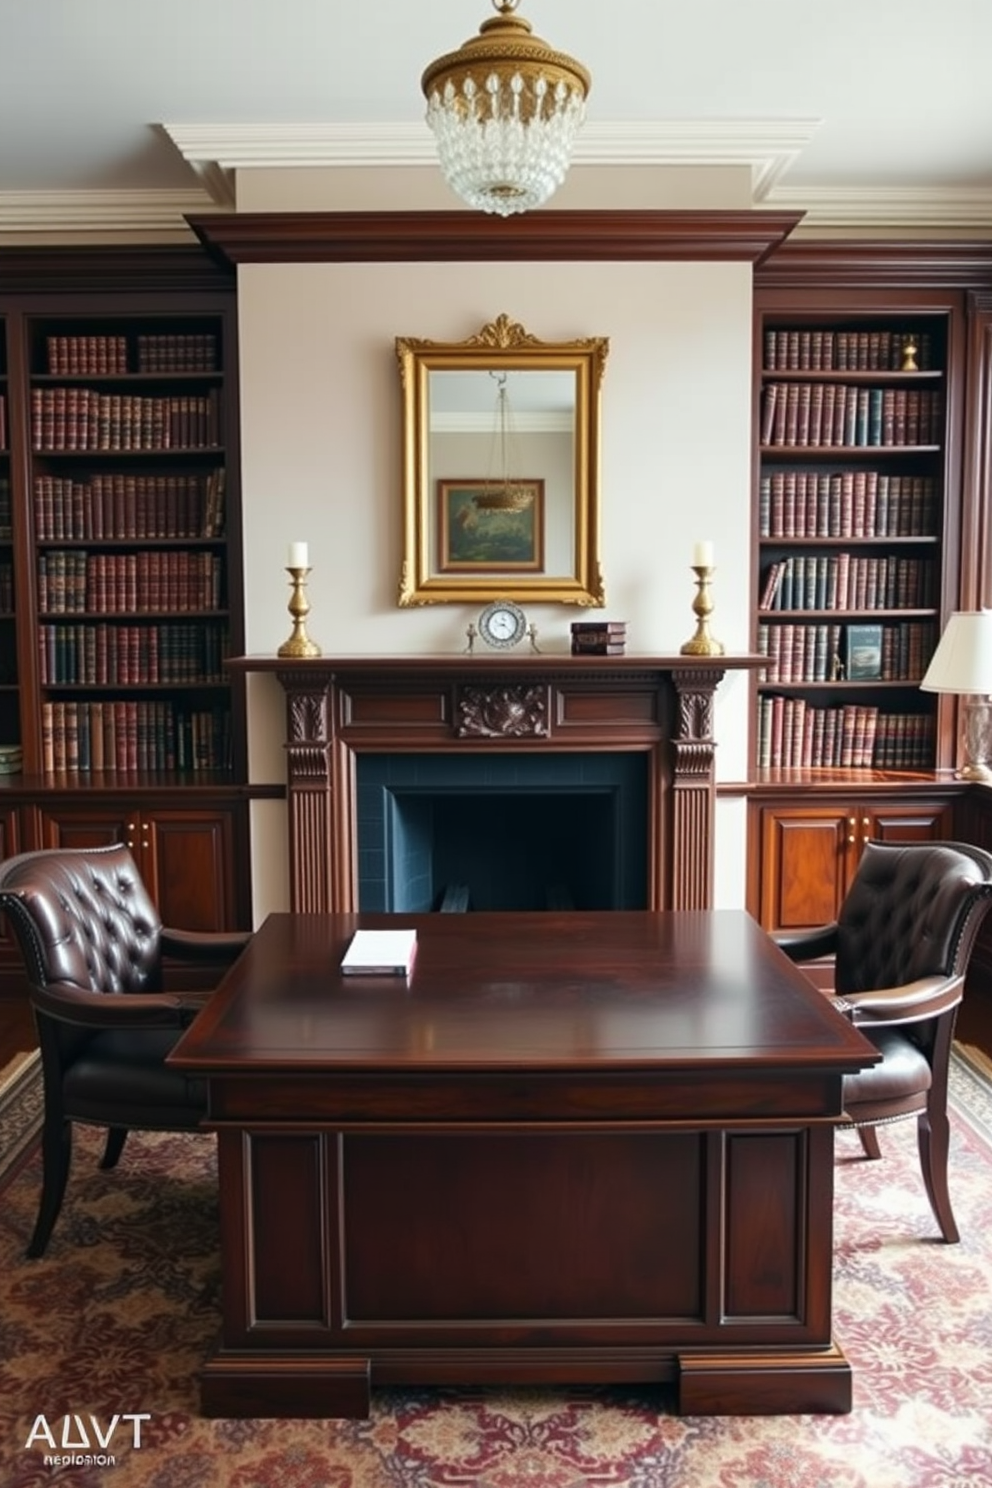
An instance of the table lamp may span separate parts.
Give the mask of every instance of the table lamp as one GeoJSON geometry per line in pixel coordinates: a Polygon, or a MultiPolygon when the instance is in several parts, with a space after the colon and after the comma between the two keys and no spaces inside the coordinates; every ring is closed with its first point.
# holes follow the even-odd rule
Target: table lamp
{"type": "Polygon", "coordinates": [[[992,609],[974,612],[956,612],[951,615],[920,685],[921,690],[961,695],[965,699],[961,705],[961,742],[964,759],[955,773],[959,779],[992,783],[992,609]]]}

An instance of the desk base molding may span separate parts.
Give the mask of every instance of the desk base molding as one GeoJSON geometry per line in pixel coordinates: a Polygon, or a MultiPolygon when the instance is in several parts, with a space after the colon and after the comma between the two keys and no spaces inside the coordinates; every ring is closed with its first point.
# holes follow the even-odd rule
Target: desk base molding
{"type": "Polygon", "coordinates": [[[851,1410],[852,1381],[850,1364],[837,1346],[823,1350],[665,1355],[655,1350],[624,1349],[438,1350],[381,1351],[375,1357],[298,1353],[264,1355],[222,1350],[201,1372],[201,1406],[204,1416],[231,1418],[368,1419],[373,1386],[558,1386],[600,1384],[676,1385],[676,1407],[680,1415],[841,1414],[851,1410]]]}
{"type": "Polygon", "coordinates": [[[799,1352],[736,1354],[732,1353],[680,1355],[679,1359],[678,1408],[681,1415],[846,1414],[852,1409],[852,1369],[843,1353],[835,1344],[828,1349],[814,1352],[799,1352]]]}

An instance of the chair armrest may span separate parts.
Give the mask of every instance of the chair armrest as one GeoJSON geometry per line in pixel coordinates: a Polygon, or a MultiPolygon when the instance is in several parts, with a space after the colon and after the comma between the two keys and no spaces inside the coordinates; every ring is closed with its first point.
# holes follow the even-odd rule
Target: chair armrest
{"type": "Polygon", "coordinates": [[[776,945],[793,961],[800,962],[835,953],[838,928],[836,921],[832,923],[806,931],[794,931],[774,932],[771,937],[776,945]]]}
{"type": "Polygon", "coordinates": [[[62,1022],[93,1028],[121,1028],[186,1027],[203,1005],[203,1000],[191,995],[160,993],[117,994],[91,992],[71,984],[55,982],[43,988],[31,987],[31,1002],[43,1013],[62,1022]]]}
{"type": "Polygon", "coordinates": [[[163,927],[161,931],[160,946],[163,955],[187,962],[232,963],[250,941],[252,932],[198,932],[179,930],[163,927]]]}
{"type": "Polygon", "coordinates": [[[858,1025],[885,1023],[894,1024],[915,1022],[933,1017],[957,1005],[963,997],[964,976],[927,976],[900,986],[845,993],[843,1000],[853,1011],[853,1021],[858,1025]]]}

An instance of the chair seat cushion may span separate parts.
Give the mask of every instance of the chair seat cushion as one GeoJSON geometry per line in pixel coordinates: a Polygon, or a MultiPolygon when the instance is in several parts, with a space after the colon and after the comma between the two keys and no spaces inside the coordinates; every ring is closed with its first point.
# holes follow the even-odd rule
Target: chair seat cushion
{"type": "Polygon", "coordinates": [[[861,1105],[873,1105],[877,1102],[901,1101],[911,1097],[925,1095],[931,1084],[931,1071],[925,1056],[903,1029],[865,1028],[860,1024],[860,1030],[884,1056],[881,1063],[844,1078],[843,1095],[846,1111],[861,1105]]]}
{"type": "Polygon", "coordinates": [[[65,1114],[72,1118],[138,1128],[154,1129],[197,1126],[207,1110],[206,1083],[162,1063],[179,1038],[179,1029],[104,1030],[92,1037],[64,1074],[63,1087],[65,1114]]]}

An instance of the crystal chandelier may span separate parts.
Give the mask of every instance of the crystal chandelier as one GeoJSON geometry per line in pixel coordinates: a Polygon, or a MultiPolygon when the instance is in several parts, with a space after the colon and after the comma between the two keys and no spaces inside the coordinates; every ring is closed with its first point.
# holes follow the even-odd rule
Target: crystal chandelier
{"type": "Polygon", "coordinates": [[[507,386],[507,374],[490,371],[489,375],[498,383],[488,474],[484,489],[474,497],[474,504],[480,512],[497,512],[501,511],[520,512],[525,510],[533,503],[533,488],[516,481],[512,475],[514,433],[512,413],[507,386]]]}
{"type": "Polygon", "coordinates": [[[533,35],[530,23],[513,14],[520,0],[491,0],[498,14],[482,23],[478,35],[468,40],[458,51],[439,57],[425,69],[421,82],[427,101],[427,121],[435,135],[442,172],[453,190],[471,206],[504,216],[541,206],[559,188],[567,173],[574,139],[582,120],[591,77],[580,63],[533,35]]]}

